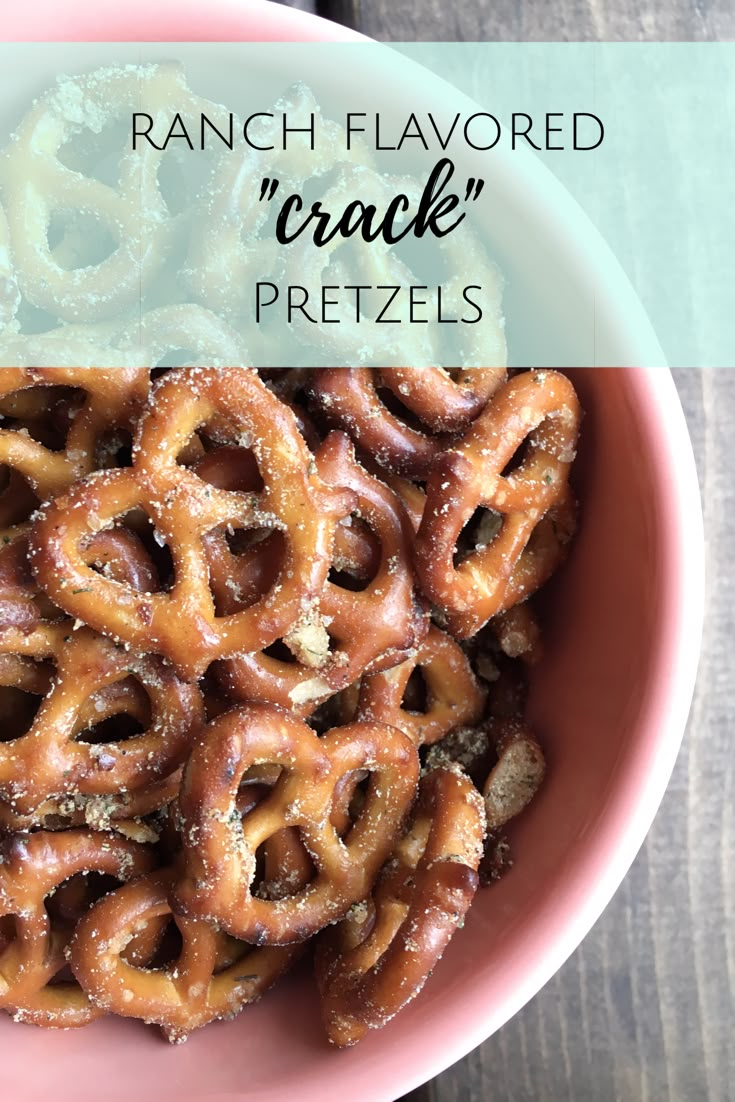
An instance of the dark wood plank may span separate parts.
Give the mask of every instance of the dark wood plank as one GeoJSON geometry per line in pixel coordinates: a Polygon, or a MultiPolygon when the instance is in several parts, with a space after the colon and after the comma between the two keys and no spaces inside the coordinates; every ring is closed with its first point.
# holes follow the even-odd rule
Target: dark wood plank
{"type": "Polygon", "coordinates": [[[396,41],[575,40],[707,40],[713,38],[725,40],[735,37],[735,8],[730,0],[668,0],[665,4],[650,0],[563,0],[553,3],[541,0],[371,0],[316,0],[318,12],[377,38],[396,41]]]}
{"type": "MultiPolygon", "coordinates": [[[[731,427],[735,422],[735,372],[691,369],[674,373],[693,439],[701,484],[707,536],[708,597],[700,673],[684,746],[659,815],[628,877],[593,931],[561,971],[519,1015],[460,1063],[409,1097],[415,1102],[723,1102],[735,1099],[735,774],[731,732],[735,679],[731,657],[735,630],[735,582],[731,549],[735,540],[735,463],[730,448],[731,427]]],[[[731,0],[671,0],[665,5],[649,0],[453,0],[315,0],[318,12],[386,40],[699,40],[735,38],[735,6],[731,0]]]]}

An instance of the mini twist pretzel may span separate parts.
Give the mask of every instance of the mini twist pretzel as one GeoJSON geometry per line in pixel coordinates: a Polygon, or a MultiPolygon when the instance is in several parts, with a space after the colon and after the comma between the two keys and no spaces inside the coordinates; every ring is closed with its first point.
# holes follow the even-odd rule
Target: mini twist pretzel
{"type": "Polygon", "coordinates": [[[343,921],[320,936],[317,950],[316,971],[328,1039],[340,1046],[354,1045],[372,1028],[380,1028],[419,993],[468,910],[478,885],[478,870],[485,828],[485,817],[481,797],[470,781],[458,771],[433,769],[422,781],[411,827],[398,844],[379,879],[371,899],[351,911],[343,921]]]}
{"type": "Polygon", "coordinates": [[[419,746],[436,742],[456,727],[476,723],[482,716],[486,695],[474,675],[470,663],[458,644],[447,634],[433,626],[413,656],[399,665],[379,673],[364,676],[361,680],[357,716],[358,720],[387,723],[403,731],[419,746]],[[413,670],[420,670],[426,687],[426,702],[423,710],[413,710],[402,703],[413,670]]]}
{"type": "Polygon", "coordinates": [[[14,916],[14,935],[0,950],[0,1007],[10,1011],[16,1019],[46,1026],[65,1028],[83,1025],[101,1014],[75,983],[51,984],[52,979],[65,967],[64,951],[71,932],[66,923],[53,923],[44,904],[46,897],[65,881],[81,873],[104,873],[124,881],[148,871],[154,866],[150,849],[114,834],[95,833],[82,829],[56,833],[17,834],[5,840],[0,853],[0,917],[14,916]]]}
{"type": "MultiPolygon", "coordinates": [[[[274,585],[282,568],[283,552],[281,533],[277,530],[256,533],[247,546],[233,553],[228,544],[228,526],[209,532],[204,540],[210,573],[210,582],[220,614],[230,614],[255,602],[274,585]]],[[[381,559],[380,542],[368,526],[358,518],[347,516],[336,526],[332,564],[334,570],[346,572],[360,582],[369,582],[378,571],[381,559]]],[[[200,478],[220,489],[244,492],[255,492],[261,483],[254,455],[240,448],[225,445],[203,455],[192,467],[200,478]]]]}
{"type": "Polygon", "coordinates": [[[175,222],[161,193],[157,176],[163,153],[148,142],[120,157],[120,180],[116,189],[65,166],[59,156],[63,146],[77,135],[98,133],[109,123],[121,118],[127,123],[142,102],[154,117],[177,111],[194,114],[210,106],[190,93],[178,64],[103,68],[78,79],[61,78],[53,89],[38,100],[3,153],[0,165],[0,188],[6,209],[18,282],[29,302],[67,321],[94,321],[117,316],[138,303],[141,291],[152,284],[165,259],[175,222]],[[47,235],[55,213],[90,213],[109,231],[117,247],[102,261],[71,269],[64,265],[64,248],[51,249],[47,235]]]}
{"type": "Polygon", "coordinates": [[[184,945],[173,967],[150,971],[123,957],[123,953],[138,929],[172,914],[168,898],[174,877],[169,871],[142,877],[107,895],[78,923],[71,945],[70,962],[76,978],[96,1008],[159,1025],[171,1043],[184,1041],[190,1032],[214,1020],[234,1017],[244,1006],[258,1000],[304,951],[302,945],[258,948],[242,944],[233,961],[218,969],[218,959],[225,938],[204,921],[173,914],[184,945]]]}
{"type": "Polygon", "coordinates": [[[451,633],[463,639],[477,632],[490,617],[529,595],[544,582],[563,557],[571,502],[567,482],[578,434],[580,410],[573,386],[565,376],[552,371],[534,371],[514,376],[494,398],[459,443],[436,459],[427,487],[427,502],[415,543],[415,566],[424,594],[445,613],[451,633]],[[502,516],[500,531],[485,544],[478,546],[457,566],[454,559],[458,536],[480,505],[502,516]],[[524,441],[528,450],[521,466],[505,477],[503,471],[524,441]],[[567,523],[558,525],[553,510],[560,510],[567,523]]]}
{"type": "Polygon", "coordinates": [[[51,503],[35,523],[32,554],[34,570],[42,587],[65,611],[103,632],[142,650],[153,650],[167,657],[185,677],[198,677],[212,660],[237,653],[265,648],[285,633],[311,599],[322,589],[330,563],[337,520],[351,511],[352,494],[328,489],[319,477],[290,411],[272,394],[250,368],[209,369],[189,368],[168,372],[157,385],[137,433],[132,469],[94,474],[51,503]],[[271,527],[283,532],[284,556],[278,582],[252,606],[224,617],[217,616],[210,588],[204,538],[209,531],[229,525],[241,529],[271,527]],[[159,540],[170,547],[176,577],[170,593],[141,594],[97,574],[83,563],[82,545],[97,531],[113,525],[117,517],[141,506],[153,520],[159,540]],[[264,489],[246,494],[219,490],[176,461],[198,429],[214,418],[242,446],[255,453],[264,489]]]}
{"type": "Polygon", "coordinates": [[[389,410],[378,394],[379,377],[372,368],[323,368],[314,371],[308,390],[313,401],[331,424],[335,424],[349,434],[358,446],[365,450],[382,466],[395,473],[412,478],[426,479],[435,459],[447,444],[444,437],[420,431],[407,424],[389,410]]]}
{"type": "Polygon", "coordinates": [[[0,745],[0,794],[21,814],[33,813],[50,798],[72,792],[93,796],[113,795],[142,788],[174,771],[185,757],[193,735],[203,722],[203,705],[198,687],[182,683],[159,659],[130,654],[88,629],[71,630],[68,623],[40,626],[30,634],[8,633],[0,641],[0,675],[5,683],[23,687],[34,662],[54,661],[57,673],[27,733],[0,745]],[[85,730],[119,713],[128,713],[148,727],[143,733],[125,741],[97,744],[78,740],[85,730]]]}
{"type": "MultiPolygon", "coordinates": [[[[320,140],[310,150],[305,136],[301,142],[290,137],[287,147],[264,152],[249,147],[242,156],[229,152],[217,161],[194,223],[185,278],[195,298],[219,314],[229,318],[242,318],[245,305],[245,291],[256,269],[259,279],[267,278],[278,258],[272,243],[261,231],[268,218],[267,205],[260,202],[253,181],[269,175],[302,190],[306,168],[312,176],[319,177],[333,169],[335,149],[344,148],[345,135],[335,123],[322,117],[314,96],[304,84],[295,85],[276,106],[276,110],[286,112],[290,122],[301,116],[306,126],[312,115],[318,118],[320,140]]],[[[268,140],[267,132],[259,137],[255,126],[250,132],[254,141],[268,140]]]]}
{"type": "Polygon", "coordinates": [[[197,742],[186,765],[180,799],[186,874],[174,893],[174,910],[213,922],[236,937],[258,944],[277,945],[300,941],[343,916],[352,903],[366,896],[389,852],[414,795],[418,771],[417,753],[409,739],[397,730],[378,724],[355,724],[335,729],[320,739],[300,720],[274,706],[254,704],[242,706],[211,722],[197,742]],[[305,889],[278,900],[257,899],[252,892],[258,846],[286,827],[297,827],[316,869],[305,889]],[[240,780],[251,765],[278,764],[283,770],[270,795],[241,820],[235,804],[240,780]],[[363,807],[344,840],[329,817],[345,795],[338,785],[345,776],[366,768],[371,775],[363,807]]]}
{"type": "Polygon", "coordinates": [[[380,381],[433,432],[455,432],[466,428],[479,414],[506,379],[507,373],[505,367],[481,368],[466,368],[456,371],[456,378],[446,368],[422,368],[380,368],[380,381]]]}
{"type": "Polygon", "coordinates": [[[145,369],[122,367],[110,368],[50,367],[0,368],[0,396],[4,397],[29,388],[57,386],[79,388],[85,393],[85,401],[70,423],[64,451],[54,451],[44,446],[26,433],[7,429],[0,429],[0,462],[26,479],[40,500],[45,501],[66,489],[77,479],[94,468],[96,443],[102,433],[114,427],[131,427],[147,396],[149,384],[148,373],[145,369]]]}
{"type": "MultiPolygon", "coordinates": [[[[170,890],[176,881],[173,869],[146,876],[101,900],[77,928],[69,956],[76,976],[97,1007],[160,1025],[170,1042],[185,1041],[189,1032],[219,1018],[233,1018],[244,1006],[257,1000],[304,951],[304,945],[256,948],[218,932],[206,922],[173,914],[169,902],[170,890]],[[174,920],[183,941],[183,949],[171,966],[151,972],[138,967],[147,961],[132,959],[125,946],[158,924],[174,920]]],[[[258,890],[273,899],[301,887],[310,879],[312,864],[294,828],[286,828],[269,838],[264,847],[263,880],[258,890]]],[[[271,785],[245,784],[236,800],[237,814],[244,816],[261,801],[271,785]]],[[[174,865],[180,861],[179,814],[175,811],[170,821],[174,865]]]]}
{"type": "MultiPolygon", "coordinates": [[[[394,494],[357,464],[350,441],[343,433],[330,433],[316,456],[316,468],[326,484],[334,488],[346,487],[356,494],[358,515],[378,540],[381,553],[377,570],[364,589],[354,592],[328,579],[317,601],[291,628],[283,640],[297,659],[292,663],[261,653],[242,655],[226,664],[223,674],[228,691],[236,700],[265,699],[309,714],[319,703],[355,680],[364,670],[381,669],[396,662],[405,651],[418,644],[426,629],[425,617],[417,606],[409,566],[410,524],[394,494]]],[[[338,525],[343,541],[346,530],[338,525]]]]}
{"type": "MultiPolygon", "coordinates": [[[[3,537],[0,546],[0,635],[11,629],[32,630],[44,621],[55,621],[63,618],[63,613],[52,604],[36,583],[29,565],[29,532],[27,527],[18,527],[3,537]]],[[[154,584],[155,570],[146,550],[134,533],[121,530],[100,532],[91,539],[85,551],[86,561],[102,570],[106,575],[142,591],[154,584]]]]}

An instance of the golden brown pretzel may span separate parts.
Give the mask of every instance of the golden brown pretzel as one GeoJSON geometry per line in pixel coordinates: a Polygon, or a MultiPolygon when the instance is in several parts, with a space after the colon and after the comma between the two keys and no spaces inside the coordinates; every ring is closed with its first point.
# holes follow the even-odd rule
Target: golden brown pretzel
{"type": "Polygon", "coordinates": [[[452,371],[442,368],[404,368],[382,368],[379,373],[382,384],[392,391],[396,398],[433,432],[455,432],[466,428],[479,414],[506,379],[507,373],[505,367],[467,368],[452,371]]]}
{"type": "Polygon", "coordinates": [[[56,665],[55,677],[28,731],[8,743],[0,743],[0,794],[17,813],[28,814],[37,811],[48,799],[67,794],[116,797],[120,792],[141,789],[175,771],[186,755],[192,738],[203,721],[203,705],[198,687],[181,682],[158,658],[131,654],[86,628],[75,631],[68,622],[39,626],[29,634],[7,631],[0,641],[0,675],[5,683],[24,688],[24,679],[33,674],[33,663],[51,661],[56,665]],[[130,714],[146,728],[141,734],[122,742],[82,742],[83,732],[119,713],[130,714]]]}
{"type": "MultiPolygon", "coordinates": [[[[211,586],[219,614],[230,614],[257,601],[274,584],[282,568],[284,549],[282,534],[276,529],[255,530],[247,535],[235,553],[230,549],[231,525],[212,530],[204,538],[211,586]]],[[[373,579],[380,565],[381,553],[380,542],[368,526],[357,517],[346,516],[336,525],[332,561],[333,569],[349,574],[358,581],[367,582],[373,579]]],[[[223,490],[253,492],[260,488],[261,482],[253,452],[225,445],[204,454],[192,465],[199,478],[223,490]]]]}
{"type": "Polygon", "coordinates": [[[563,557],[568,537],[571,505],[567,479],[575,451],[580,419],[579,402],[568,378],[552,371],[534,371],[515,376],[501,389],[457,445],[437,458],[428,482],[426,506],[415,543],[415,566],[423,591],[446,615],[450,632],[464,639],[477,632],[490,617],[524,598],[545,581],[563,557]],[[479,506],[495,511],[502,520],[499,531],[455,566],[454,558],[459,534],[479,506]],[[528,449],[521,466],[504,477],[503,470],[525,441],[528,449]]]}
{"type": "Polygon", "coordinates": [[[173,893],[175,910],[213,922],[233,935],[258,944],[273,945],[301,941],[344,914],[351,904],[366,895],[390,850],[414,794],[418,770],[417,753],[407,736],[388,726],[373,724],[355,724],[333,730],[321,739],[295,717],[275,706],[249,703],[211,722],[196,742],[185,768],[180,799],[186,874],[173,893]],[[296,827],[315,865],[314,877],[304,889],[272,902],[252,895],[257,847],[285,827],[296,827]],[[343,841],[330,818],[341,778],[365,768],[372,774],[362,810],[343,841]],[[246,770],[259,763],[281,765],[282,771],[270,795],[241,820],[235,808],[239,784],[246,770]]]}
{"type": "Polygon", "coordinates": [[[337,520],[351,511],[352,494],[328,489],[320,479],[290,411],[275,398],[251,369],[189,369],[168,372],[156,387],[137,433],[132,469],[90,475],[49,506],[34,525],[33,563],[38,581],[60,607],[95,628],[140,649],[153,650],[171,660],[184,677],[198,676],[213,659],[266,647],[285,633],[298,617],[304,605],[321,590],[329,567],[337,520]],[[277,583],[252,606],[223,617],[217,615],[209,585],[204,536],[228,524],[239,529],[274,527],[282,533],[285,546],[282,567],[277,583]],[[84,564],[81,549],[87,539],[132,509],[142,507],[154,522],[158,539],[170,547],[176,577],[169,593],[139,594],[97,574],[84,564]],[[262,490],[245,494],[220,490],[176,461],[197,430],[214,418],[235,443],[255,453],[263,482],[262,490]]]}
{"type": "Polygon", "coordinates": [[[412,656],[399,665],[381,672],[364,676],[361,680],[357,716],[358,720],[387,723],[405,732],[417,746],[436,742],[457,726],[474,724],[482,717],[486,694],[475,677],[469,661],[457,643],[434,625],[412,656]],[[416,708],[402,702],[414,670],[420,670],[425,685],[426,699],[423,705],[416,708]]]}
{"type": "MultiPolygon", "coordinates": [[[[149,384],[148,372],[142,368],[27,367],[23,368],[1,367],[0,372],[0,396],[11,396],[30,388],[40,388],[46,392],[50,387],[79,388],[86,397],[69,422],[64,451],[53,451],[25,433],[12,428],[0,429],[0,462],[26,480],[40,501],[45,501],[66,489],[78,478],[94,469],[96,444],[103,433],[119,427],[130,429],[147,396],[149,384]]],[[[26,517],[15,517],[10,523],[16,523],[26,517]]]]}
{"type": "MultiPolygon", "coordinates": [[[[379,543],[380,555],[377,569],[365,586],[355,591],[329,579],[315,601],[303,609],[302,615],[283,638],[296,661],[287,661],[262,653],[245,654],[227,662],[221,672],[228,692],[236,700],[264,699],[307,715],[328,696],[356,680],[364,671],[382,669],[400,660],[401,655],[419,643],[426,630],[426,618],[416,602],[410,565],[410,524],[397,498],[386,486],[371,476],[357,463],[351,443],[343,433],[330,433],[315,457],[317,471],[327,486],[348,488],[356,495],[358,515],[379,543]]],[[[340,568],[350,570],[349,558],[357,549],[344,546],[346,529],[339,525],[343,546],[337,550],[340,568]]]]}
{"type": "Polygon", "coordinates": [[[372,898],[352,909],[341,923],[320,935],[317,951],[316,970],[326,1030],[330,1040],[341,1047],[355,1044],[372,1028],[380,1028],[419,993],[470,906],[478,884],[477,870],[482,852],[485,818],[481,797],[470,781],[459,772],[439,769],[430,771],[420,784],[418,801],[408,833],[398,842],[375,887],[372,898]]]}
{"type": "Polygon", "coordinates": [[[413,428],[389,410],[378,393],[379,377],[373,368],[325,368],[315,370],[307,391],[329,423],[342,429],[379,464],[394,473],[420,479],[426,478],[435,459],[446,445],[445,438],[413,428]]]}
{"type": "Polygon", "coordinates": [[[184,1041],[190,1032],[216,1019],[234,1017],[245,1005],[257,1001],[303,952],[303,946],[257,947],[240,943],[232,961],[217,967],[226,939],[205,922],[171,913],[168,896],[174,877],[169,871],[142,877],[105,897],[78,923],[71,945],[70,962],[78,982],[96,1007],[159,1025],[171,1043],[184,1041]],[[182,950],[172,967],[149,971],[124,958],[122,954],[137,930],[172,915],[182,937],[182,950]]]}
{"type": "Polygon", "coordinates": [[[0,863],[0,917],[14,916],[14,935],[0,950],[0,1005],[19,1020],[52,1027],[66,1028],[85,1024],[100,1014],[75,983],[50,984],[65,965],[64,949],[72,932],[64,922],[54,924],[44,905],[46,897],[65,881],[83,871],[105,873],[123,881],[147,871],[154,865],[151,851],[116,834],[95,833],[82,829],[56,833],[15,834],[3,842],[0,863]]]}
{"type": "MultiPolygon", "coordinates": [[[[218,1018],[231,1018],[249,1003],[256,1001],[303,952],[303,945],[256,948],[218,932],[205,922],[172,914],[168,896],[177,874],[172,869],[139,879],[125,891],[115,891],[95,907],[77,929],[70,956],[75,974],[96,1005],[125,1016],[139,1017],[161,1026],[169,1041],[182,1042],[192,1030],[218,1018]],[[124,946],[159,923],[175,922],[183,942],[181,953],[171,965],[154,973],[139,968],[148,961],[132,959],[124,946]]],[[[312,875],[312,864],[294,828],[286,828],[269,839],[264,846],[263,878],[258,889],[264,897],[274,899],[300,889],[312,875]]],[[[243,817],[268,795],[270,785],[248,784],[237,794],[236,813],[243,817]]],[[[173,839],[175,866],[180,862],[179,838],[173,839]]],[[[171,826],[178,835],[179,812],[175,809],[171,826]]]]}

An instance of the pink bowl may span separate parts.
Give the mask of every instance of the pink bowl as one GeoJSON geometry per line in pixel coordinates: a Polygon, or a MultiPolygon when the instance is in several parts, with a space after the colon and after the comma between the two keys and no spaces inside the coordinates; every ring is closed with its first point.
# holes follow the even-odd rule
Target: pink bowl
{"type": "MultiPolygon", "coordinates": [[[[530,712],[549,754],[549,779],[542,793],[514,832],[515,866],[502,883],[478,896],[467,922],[421,996],[389,1026],[346,1053],[333,1051],[324,1040],[314,991],[306,973],[287,982],[234,1022],[212,1025],[181,1047],[168,1047],[140,1024],[110,1019],[66,1035],[1,1021],[4,1097],[33,1102],[91,1102],[103,1096],[108,1102],[198,1102],[242,1098],[272,1102],[293,1097],[309,1102],[342,1097],[361,1102],[393,1099],[431,1077],[472,1049],[522,1007],[564,962],[599,916],[630,865],[650,825],[673,767],[691,699],[700,639],[703,597],[703,540],[696,473],[683,414],[668,369],[595,369],[573,372],[586,413],[577,477],[583,513],[578,540],[545,605],[548,656],[534,679],[530,712]]],[[[355,37],[335,25],[258,0],[156,0],[131,0],[117,6],[38,0],[4,15],[4,37],[15,40],[337,40],[355,37]]],[[[596,285],[600,322],[620,334],[620,363],[657,362],[657,347],[628,285],[612,267],[603,274],[589,261],[578,216],[560,200],[553,212],[541,210],[560,255],[560,270],[596,285]]]]}

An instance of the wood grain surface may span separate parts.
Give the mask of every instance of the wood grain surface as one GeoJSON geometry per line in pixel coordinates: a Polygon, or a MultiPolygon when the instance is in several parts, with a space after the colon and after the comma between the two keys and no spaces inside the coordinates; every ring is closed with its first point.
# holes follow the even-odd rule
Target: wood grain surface
{"type": "MultiPolygon", "coordinates": [[[[631,871],[599,922],[562,970],[514,1019],[470,1055],[410,1097],[413,1102],[711,1102],[735,1102],[735,705],[735,558],[732,551],[735,540],[735,371],[689,369],[674,372],[692,437],[702,490],[707,549],[707,596],[704,636],[697,687],[683,748],[657,819],[631,871]]],[[[734,0],[558,0],[553,5],[544,0],[294,0],[294,5],[339,20],[378,38],[392,40],[702,40],[735,38],[734,0]]]]}

